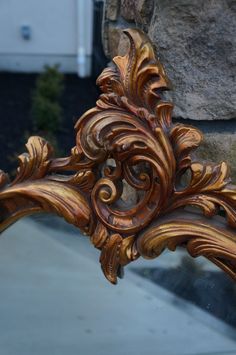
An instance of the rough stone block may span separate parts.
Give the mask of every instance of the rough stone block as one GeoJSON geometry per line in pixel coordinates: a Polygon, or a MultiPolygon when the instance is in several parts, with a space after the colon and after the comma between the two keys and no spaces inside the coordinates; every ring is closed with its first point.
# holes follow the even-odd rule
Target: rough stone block
{"type": "Polygon", "coordinates": [[[122,32],[122,28],[111,26],[113,25],[109,25],[107,37],[106,42],[107,40],[107,48],[106,52],[108,52],[108,56],[112,59],[114,56],[118,55],[118,50],[120,42],[120,40],[122,32]]]}
{"type": "Polygon", "coordinates": [[[127,21],[131,21],[135,22],[135,24],[141,28],[146,31],[148,30],[148,26],[151,20],[153,8],[153,0],[121,0],[121,5],[120,12],[122,17],[127,21]]]}
{"type": "Polygon", "coordinates": [[[117,18],[119,10],[119,0],[107,0],[106,5],[106,19],[113,21],[115,21],[117,18]]]}
{"type": "Polygon", "coordinates": [[[195,154],[197,158],[218,163],[216,162],[226,161],[230,166],[232,182],[236,185],[236,133],[208,133],[204,135],[204,140],[200,147],[197,150],[195,154]]]}
{"type": "Polygon", "coordinates": [[[104,28],[104,45],[106,53],[110,58],[118,54],[118,50],[124,52],[126,45],[120,34],[121,28],[137,26],[147,33],[158,50],[158,54],[173,84],[174,91],[171,95],[175,105],[174,116],[178,118],[197,120],[227,120],[236,118],[236,82],[235,77],[236,69],[236,0],[219,0],[215,1],[197,0],[136,0],[120,0],[120,15],[117,19],[104,28]]]}
{"type": "Polygon", "coordinates": [[[127,21],[133,21],[135,18],[135,0],[121,0],[121,4],[120,13],[123,18],[127,21]]]}
{"type": "Polygon", "coordinates": [[[232,0],[207,1],[203,0],[157,0],[149,30],[150,39],[158,46],[160,58],[174,86],[175,117],[188,118],[196,120],[219,120],[236,118],[236,91],[235,78],[236,56],[236,2],[232,0]]]}

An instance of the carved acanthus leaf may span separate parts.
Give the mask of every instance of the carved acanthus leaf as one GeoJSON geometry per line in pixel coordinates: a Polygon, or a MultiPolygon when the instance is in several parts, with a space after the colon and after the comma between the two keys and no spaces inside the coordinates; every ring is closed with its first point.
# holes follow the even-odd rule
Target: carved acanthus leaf
{"type": "Polygon", "coordinates": [[[191,126],[180,124],[175,124],[171,130],[170,134],[170,138],[173,148],[177,162],[177,172],[180,176],[187,168],[189,168],[191,164],[191,157],[189,154],[193,152],[200,144],[202,140],[202,133],[197,129],[191,126]]]}
{"type": "Polygon", "coordinates": [[[130,48],[126,56],[114,58],[114,66],[104,70],[97,81],[102,91],[95,107],[85,113],[76,124],[76,146],[72,148],[70,156],[63,158],[52,158],[52,147],[41,137],[31,137],[27,144],[28,153],[23,154],[19,157],[20,163],[15,180],[9,184],[6,173],[0,172],[0,231],[22,216],[41,211],[57,213],[89,235],[94,246],[101,250],[100,262],[105,276],[113,283],[117,283],[117,276],[121,276],[123,266],[136,259],[141,255],[148,258],[158,256],[165,247],[174,250],[177,245],[186,247],[192,256],[204,255],[236,279],[236,186],[231,185],[227,163],[216,164],[195,162],[191,154],[201,143],[202,135],[198,129],[182,124],[172,124],[172,116],[173,104],[164,100],[163,93],[171,87],[162,65],[156,57],[151,42],[141,31],[130,29],[123,32],[128,36],[130,48]],[[183,218],[163,221],[164,216],[189,205],[200,207],[203,211],[203,216],[197,220],[183,218]],[[212,217],[219,214],[220,210],[224,210],[231,229],[219,226],[212,217]],[[123,195],[128,186],[136,195],[135,202],[124,204],[123,195]],[[190,182],[183,188],[179,182],[184,182],[183,173],[191,172],[190,182]]]}
{"type": "Polygon", "coordinates": [[[8,184],[9,183],[9,179],[8,174],[7,175],[4,171],[0,170],[0,188],[2,188],[8,184]]]}
{"type": "Polygon", "coordinates": [[[202,208],[206,216],[211,217],[219,213],[220,207],[225,210],[229,225],[234,228],[236,227],[236,187],[230,184],[229,171],[227,164],[223,162],[220,164],[210,164],[192,163],[190,167],[191,173],[191,179],[189,184],[184,190],[174,192],[172,203],[170,208],[171,210],[188,205],[193,205],[202,208]]]}
{"type": "Polygon", "coordinates": [[[30,137],[26,145],[28,153],[24,153],[18,157],[20,165],[17,170],[17,174],[15,179],[13,185],[20,182],[28,180],[34,180],[39,179],[45,176],[47,172],[50,163],[50,159],[52,155],[53,149],[46,140],[40,137],[35,136],[30,137]]]}
{"type": "Polygon", "coordinates": [[[179,246],[185,247],[192,257],[204,256],[227,272],[232,277],[236,280],[236,275],[235,271],[236,265],[236,235],[231,231],[226,229],[226,228],[213,225],[201,219],[194,219],[195,215],[190,219],[185,219],[182,217],[167,220],[164,222],[150,228],[137,239],[137,249],[141,256],[145,258],[154,258],[158,256],[167,248],[172,251],[175,251],[176,247],[179,246]]]}
{"type": "Polygon", "coordinates": [[[4,188],[0,193],[0,207],[4,214],[4,218],[0,225],[0,231],[5,229],[11,223],[22,216],[37,212],[52,212],[64,217],[66,221],[75,225],[85,232],[89,234],[93,225],[91,209],[86,198],[77,187],[79,186],[81,190],[90,190],[94,177],[91,171],[82,171],[70,176],[52,175],[48,175],[49,170],[52,159],[52,147],[43,139],[39,137],[31,137],[26,145],[28,152],[19,156],[20,163],[15,180],[11,183],[7,184],[6,175],[2,173],[2,181],[5,183],[4,188]]]}

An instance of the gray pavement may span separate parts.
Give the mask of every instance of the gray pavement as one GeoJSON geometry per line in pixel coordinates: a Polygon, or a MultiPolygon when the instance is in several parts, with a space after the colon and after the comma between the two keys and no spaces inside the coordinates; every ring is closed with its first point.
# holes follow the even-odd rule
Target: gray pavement
{"type": "Polygon", "coordinates": [[[181,301],[172,294],[128,271],[117,286],[110,285],[101,272],[98,260],[99,254],[89,243],[88,238],[81,236],[72,227],[71,231],[61,228],[61,224],[52,220],[53,230],[30,219],[25,219],[18,222],[0,236],[0,355],[135,355],[214,355],[236,354],[236,341],[232,330],[214,318],[186,302],[181,301]]]}

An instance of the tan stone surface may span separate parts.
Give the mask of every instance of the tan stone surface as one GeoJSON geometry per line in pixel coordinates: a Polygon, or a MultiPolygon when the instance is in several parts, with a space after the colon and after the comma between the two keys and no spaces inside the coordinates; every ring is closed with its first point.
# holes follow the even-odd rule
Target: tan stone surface
{"type": "Polygon", "coordinates": [[[215,1],[195,0],[157,0],[107,0],[104,23],[103,40],[106,54],[110,59],[120,51],[123,53],[126,46],[123,42],[123,38],[119,39],[119,29],[128,27],[137,27],[147,32],[153,43],[158,50],[158,54],[173,85],[174,90],[171,94],[175,104],[174,117],[183,119],[202,120],[228,120],[236,118],[235,65],[236,38],[235,34],[236,22],[236,0],[219,0],[215,1]],[[118,4],[115,10],[116,3],[118,4]]]}
{"type": "Polygon", "coordinates": [[[227,161],[231,168],[231,175],[233,183],[236,184],[236,133],[208,133],[204,135],[204,140],[202,144],[198,149],[195,154],[197,158],[202,159],[209,161],[216,162],[227,161]]]}
{"type": "Polygon", "coordinates": [[[120,13],[123,18],[128,21],[131,21],[135,19],[135,3],[138,1],[132,0],[121,0],[121,4],[120,13]]]}
{"type": "Polygon", "coordinates": [[[106,5],[106,17],[108,20],[115,21],[117,18],[119,10],[119,0],[107,0],[106,5]]]}
{"type": "Polygon", "coordinates": [[[128,52],[129,46],[129,42],[127,38],[127,36],[125,36],[122,32],[120,33],[119,44],[117,50],[117,54],[123,56],[128,52]]]}
{"type": "Polygon", "coordinates": [[[109,54],[109,56],[111,59],[118,54],[118,49],[121,35],[122,31],[122,28],[116,27],[111,26],[113,25],[109,25],[107,42],[108,40],[107,46],[109,54]]]}
{"type": "Polygon", "coordinates": [[[147,25],[149,24],[152,16],[153,6],[153,0],[121,0],[120,14],[125,20],[129,22],[132,21],[142,29],[147,31],[148,29],[147,25]]]}

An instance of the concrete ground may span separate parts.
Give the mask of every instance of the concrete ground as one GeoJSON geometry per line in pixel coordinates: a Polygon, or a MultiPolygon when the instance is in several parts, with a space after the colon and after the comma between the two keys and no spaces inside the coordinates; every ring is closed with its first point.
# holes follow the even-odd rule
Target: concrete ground
{"type": "Polygon", "coordinates": [[[1,235],[0,243],[0,355],[155,355],[217,355],[236,354],[236,332],[213,317],[146,280],[128,270],[123,280],[116,286],[110,285],[102,274],[98,261],[99,253],[89,244],[89,240],[70,227],[64,228],[58,220],[53,219],[49,222],[53,228],[49,228],[30,219],[25,219],[18,222],[1,235]]]}

